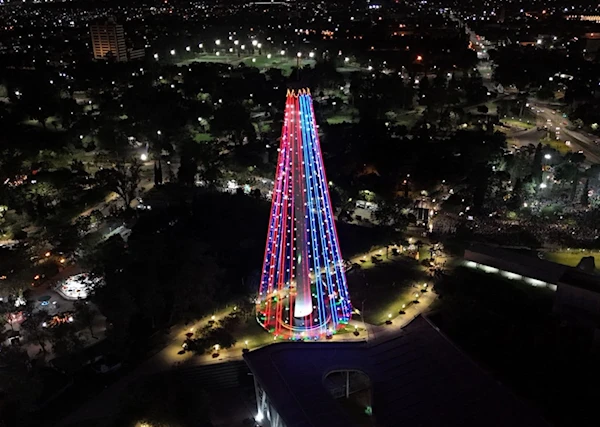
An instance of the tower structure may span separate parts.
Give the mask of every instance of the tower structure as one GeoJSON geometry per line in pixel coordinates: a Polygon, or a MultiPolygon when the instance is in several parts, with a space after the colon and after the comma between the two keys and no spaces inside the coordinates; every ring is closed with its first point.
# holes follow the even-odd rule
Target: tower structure
{"type": "Polygon", "coordinates": [[[351,314],[351,308],[344,269],[323,162],[315,120],[312,99],[308,88],[296,91],[288,90],[284,120],[279,151],[268,232],[256,312],[258,321],[263,327],[277,336],[294,339],[316,338],[332,334],[349,321],[351,314]]]}

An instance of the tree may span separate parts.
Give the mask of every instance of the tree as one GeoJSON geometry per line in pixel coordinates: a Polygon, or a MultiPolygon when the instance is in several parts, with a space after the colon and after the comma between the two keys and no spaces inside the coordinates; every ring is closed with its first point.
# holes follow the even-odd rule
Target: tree
{"type": "Polygon", "coordinates": [[[381,224],[403,229],[407,227],[409,222],[407,215],[403,211],[410,203],[409,199],[397,197],[391,200],[384,200],[378,203],[378,208],[375,212],[375,217],[381,224]]]}
{"type": "Polygon", "coordinates": [[[587,207],[589,206],[589,178],[586,178],[585,181],[581,196],[581,202],[582,206],[587,207]]]}
{"type": "Polygon", "coordinates": [[[40,312],[33,313],[22,323],[21,327],[26,333],[29,338],[38,345],[39,345],[44,355],[47,354],[46,344],[50,336],[46,325],[49,319],[47,312],[43,311],[38,311],[40,312]]]}
{"type": "Polygon", "coordinates": [[[533,160],[532,165],[531,173],[532,177],[536,183],[540,183],[542,179],[542,145],[543,144],[539,143],[536,148],[533,160]]]}
{"type": "Polygon", "coordinates": [[[94,334],[93,327],[96,316],[96,312],[88,302],[84,301],[74,301],[75,317],[77,324],[89,330],[91,337],[98,339],[94,334]]]}
{"type": "Polygon", "coordinates": [[[141,180],[141,163],[135,157],[130,164],[118,163],[114,168],[108,169],[102,169],[97,172],[95,176],[96,180],[105,188],[115,192],[118,196],[122,198],[127,209],[129,208],[131,203],[136,196],[138,186],[141,180]]]}
{"type": "Polygon", "coordinates": [[[71,354],[79,350],[83,347],[83,343],[77,334],[77,331],[74,324],[69,322],[65,323],[61,323],[58,325],[48,329],[49,340],[52,345],[53,353],[57,356],[63,356],[71,354]]]}

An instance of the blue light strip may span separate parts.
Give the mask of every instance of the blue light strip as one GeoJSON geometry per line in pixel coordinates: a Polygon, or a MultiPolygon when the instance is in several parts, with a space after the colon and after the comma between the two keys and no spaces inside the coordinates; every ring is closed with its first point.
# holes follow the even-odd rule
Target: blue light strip
{"type": "Polygon", "coordinates": [[[326,308],[324,304],[321,285],[322,281],[320,273],[320,259],[318,251],[319,247],[319,242],[317,238],[314,212],[315,200],[313,180],[310,157],[311,146],[307,131],[309,127],[307,120],[308,116],[304,102],[303,97],[299,95],[298,100],[300,107],[300,112],[302,139],[302,145],[304,169],[304,176],[307,199],[306,204],[306,216],[309,221],[309,243],[312,254],[311,270],[313,274],[319,309],[318,320],[318,324],[321,329],[326,329],[327,315],[326,308]]]}
{"type": "MultiPolygon", "coordinates": [[[[336,229],[335,228],[335,221],[332,213],[333,211],[330,198],[328,184],[325,173],[320,145],[316,128],[315,120],[310,121],[312,126],[311,133],[314,149],[316,156],[314,163],[318,170],[318,180],[323,198],[325,214],[325,225],[327,226],[329,239],[328,240],[331,244],[337,288],[341,302],[343,317],[347,322],[351,316],[351,308],[349,302],[346,279],[343,269],[343,260],[340,253],[340,248],[336,229]]],[[[309,106],[312,117],[314,117],[314,110],[311,102],[309,106]]],[[[337,309],[333,310],[337,313],[337,309]]]]}
{"type": "MultiPolygon", "coordinates": [[[[302,95],[301,97],[305,135],[303,139],[307,147],[307,154],[305,162],[310,170],[309,175],[312,184],[311,188],[316,203],[313,204],[313,215],[318,215],[320,219],[316,221],[320,238],[317,242],[318,247],[321,249],[319,254],[323,259],[323,269],[319,258],[319,264],[317,268],[318,274],[319,297],[323,302],[329,306],[329,312],[335,329],[338,324],[338,317],[335,308],[335,301],[330,298],[333,293],[333,285],[331,276],[328,239],[326,238],[323,226],[323,222],[325,215],[325,210],[323,194],[320,184],[320,176],[319,171],[315,169],[317,165],[315,155],[315,148],[313,134],[314,120],[310,106],[310,100],[308,95],[302,95]],[[325,272],[326,280],[326,284],[322,284],[322,276],[325,272]],[[327,295],[323,295],[323,289],[326,285],[327,291],[327,295]]],[[[317,230],[312,229],[316,239],[317,230]]],[[[315,223],[313,220],[313,227],[315,223]]]]}

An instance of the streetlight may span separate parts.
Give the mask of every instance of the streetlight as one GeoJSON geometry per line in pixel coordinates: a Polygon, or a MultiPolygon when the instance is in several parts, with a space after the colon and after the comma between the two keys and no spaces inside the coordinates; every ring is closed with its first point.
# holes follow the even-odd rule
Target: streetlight
{"type": "Polygon", "coordinates": [[[142,153],[140,157],[141,161],[145,161],[144,162],[148,160],[148,155],[146,153],[142,153]]]}
{"type": "Polygon", "coordinates": [[[261,49],[262,48],[262,44],[260,43],[258,43],[257,46],[258,49],[261,49]]]}
{"type": "Polygon", "coordinates": [[[258,41],[256,40],[252,40],[252,46],[256,47],[258,45],[258,41]]]}
{"type": "Polygon", "coordinates": [[[285,50],[281,50],[280,53],[280,55],[283,55],[281,56],[285,55],[285,50]]]}
{"type": "Polygon", "coordinates": [[[297,56],[299,59],[302,55],[302,53],[300,52],[299,53],[298,51],[297,56]]]}
{"type": "Polygon", "coordinates": [[[241,45],[241,50],[245,50],[245,45],[241,45]]]}
{"type": "Polygon", "coordinates": [[[344,62],[348,63],[350,60],[350,58],[349,57],[345,57],[344,62]]]}
{"type": "Polygon", "coordinates": [[[314,52],[310,52],[309,55],[310,58],[314,58],[315,54],[314,52]]]}
{"type": "Polygon", "coordinates": [[[545,154],[544,158],[547,160],[550,160],[552,158],[551,154],[545,154]]]}
{"type": "Polygon", "coordinates": [[[220,39],[216,39],[215,41],[215,45],[220,46],[221,42],[221,41],[220,39]]]}
{"type": "Polygon", "coordinates": [[[267,59],[271,59],[272,55],[271,54],[267,54],[267,59]]]}
{"type": "Polygon", "coordinates": [[[186,49],[187,52],[190,52],[191,51],[191,47],[189,46],[187,46],[186,49]]]}
{"type": "Polygon", "coordinates": [[[162,134],[161,130],[157,130],[157,135],[160,135],[158,136],[162,135],[162,134]]]}
{"type": "Polygon", "coordinates": [[[159,54],[157,53],[156,52],[153,56],[155,60],[158,60],[159,58],[159,54]]]}
{"type": "Polygon", "coordinates": [[[203,43],[199,43],[198,46],[201,50],[203,47],[203,43]]]}
{"type": "Polygon", "coordinates": [[[238,46],[239,44],[239,40],[235,40],[234,43],[235,46],[238,46]]]}
{"type": "Polygon", "coordinates": [[[173,50],[170,50],[170,53],[173,57],[176,53],[175,49],[171,49],[173,50]]]}
{"type": "Polygon", "coordinates": [[[542,189],[543,189],[547,188],[547,184],[545,183],[541,183],[539,187],[542,189]]]}
{"type": "Polygon", "coordinates": [[[420,55],[419,54],[416,58],[417,61],[422,61],[423,59],[424,58],[420,55]]]}

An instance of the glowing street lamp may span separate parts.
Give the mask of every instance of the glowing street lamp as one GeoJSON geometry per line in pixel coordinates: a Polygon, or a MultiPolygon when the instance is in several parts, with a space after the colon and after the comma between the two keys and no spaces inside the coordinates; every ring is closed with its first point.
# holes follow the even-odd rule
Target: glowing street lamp
{"type": "Polygon", "coordinates": [[[258,45],[258,41],[256,40],[252,40],[252,46],[256,47],[258,45]]]}
{"type": "Polygon", "coordinates": [[[271,54],[267,54],[267,59],[271,59],[272,57],[272,55],[271,54]]]}
{"type": "Polygon", "coordinates": [[[199,43],[198,46],[201,50],[203,47],[203,43],[199,43]]]}
{"type": "Polygon", "coordinates": [[[310,52],[309,55],[310,58],[314,58],[315,54],[314,52],[310,52]]]}
{"type": "Polygon", "coordinates": [[[281,50],[280,53],[281,56],[285,55],[285,50],[281,50]]]}
{"type": "Polygon", "coordinates": [[[258,43],[257,46],[258,49],[261,49],[262,48],[262,44],[260,43],[258,43]]]}
{"type": "Polygon", "coordinates": [[[420,62],[421,61],[423,60],[423,57],[420,55],[419,54],[416,58],[416,60],[420,62]]]}
{"type": "Polygon", "coordinates": [[[173,57],[176,53],[175,49],[171,49],[173,50],[170,50],[170,53],[173,57]]]}
{"type": "Polygon", "coordinates": [[[162,134],[161,130],[157,130],[157,135],[160,135],[158,136],[162,135],[162,134]]]}
{"type": "Polygon", "coordinates": [[[221,41],[220,39],[216,39],[215,41],[215,45],[220,46],[221,42],[221,41]]]}
{"type": "Polygon", "coordinates": [[[544,158],[547,160],[550,160],[552,156],[550,155],[552,154],[545,154],[544,158]]]}
{"type": "Polygon", "coordinates": [[[240,49],[241,47],[241,50],[245,50],[245,45],[241,45],[240,49]]]}
{"type": "Polygon", "coordinates": [[[350,58],[349,57],[345,57],[344,62],[348,63],[350,60],[350,58]]]}
{"type": "Polygon", "coordinates": [[[297,56],[299,59],[302,55],[302,53],[300,52],[299,53],[298,51],[297,56]]]}
{"type": "Polygon", "coordinates": [[[153,55],[155,60],[158,60],[159,59],[159,55],[160,54],[156,53],[153,55]]]}
{"type": "Polygon", "coordinates": [[[144,162],[148,160],[148,155],[146,153],[142,153],[140,157],[141,161],[145,161],[144,162]]]}
{"type": "Polygon", "coordinates": [[[235,46],[238,46],[239,44],[239,40],[235,40],[234,43],[235,46]]]}
{"type": "Polygon", "coordinates": [[[187,46],[186,49],[187,52],[190,52],[191,51],[191,47],[189,46],[187,46]]]}

